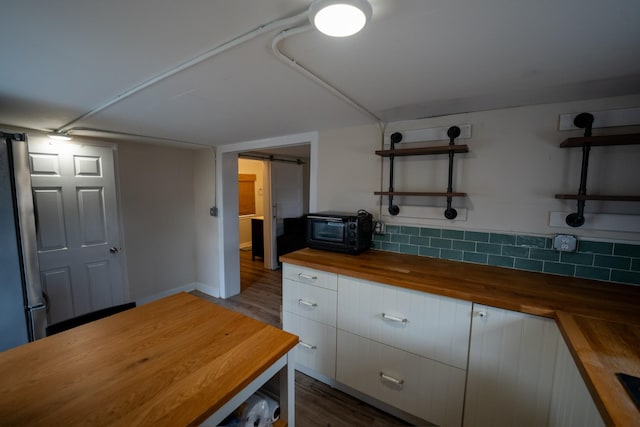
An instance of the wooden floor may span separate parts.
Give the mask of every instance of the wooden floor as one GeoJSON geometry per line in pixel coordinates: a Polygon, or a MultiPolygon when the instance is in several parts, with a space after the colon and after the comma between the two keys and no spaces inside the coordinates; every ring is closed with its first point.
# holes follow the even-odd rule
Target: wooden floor
{"type": "MultiPolygon", "coordinates": [[[[302,427],[371,427],[404,426],[410,425],[363,402],[296,371],[296,425],[302,427]]],[[[251,251],[240,251],[241,277],[241,294],[225,300],[211,297],[195,290],[193,294],[214,302],[228,308],[277,327],[281,328],[282,276],[281,270],[272,271],[264,269],[262,259],[251,260],[251,251]]]]}

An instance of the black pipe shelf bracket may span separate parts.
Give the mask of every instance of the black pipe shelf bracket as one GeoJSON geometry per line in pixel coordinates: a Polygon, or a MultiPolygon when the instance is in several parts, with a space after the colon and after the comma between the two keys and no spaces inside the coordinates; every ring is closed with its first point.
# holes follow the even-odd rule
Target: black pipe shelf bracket
{"type": "Polygon", "coordinates": [[[566,224],[573,227],[581,227],[585,222],[584,212],[586,200],[617,201],[640,201],[640,196],[596,195],[588,195],[586,188],[590,150],[592,146],[631,145],[636,144],[640,144],[640,134],[607,135],[603,136],[592,136],[592,127],[594,120],[594,116],[589,113],[580,113],[574,119],[574,125],[579,128],[584,130],[584,136],[580,137],[568,138],[560,144],[561,148],[582,147],[582,159],[579,189],[577,194],[559,194],[555,195],[555,199],[568,199],[577,200],[577,211],[566,216],[566,224]]]}
{"type": "Polygon", "coordinates": [[[468,145],[455,145],[455,139],[460,136],[462,130],[457,126],[452,126],[446,131],[449,138],[449,144],[445,146],[437,146],[417,148],[410,148],[396,149],[394,145],[402,141],[402,134],[398,132],[391,134],[390,139],[390,150],[379,150],[374,153],[384,158],[388,157],[390,162],[389,169],[389,187],[388,191],[381,191],[373,193],[376,195],[388,196],[389,203],[388,210],[391,215],[398,215],[400,211],[399,207],[393,203],[394,196],[415,196],[438,197],[446,197],[447,201],[447,206],[444,212],[444,217],[451,220],[457,218],[457,212],[452,206],[452,201],[453,197],[466,197],[466,193],[454,192],[452,183],[453,171],[453,161],[455,153],[464,153],[468,152],[468,145]],[[395,157],[404,156],[431,155],[437,154],[448,154],[449,159],[448,178],[448,186],[446,192],[409,192],[395,191],[394,186],[394,163],[395,157]]]}

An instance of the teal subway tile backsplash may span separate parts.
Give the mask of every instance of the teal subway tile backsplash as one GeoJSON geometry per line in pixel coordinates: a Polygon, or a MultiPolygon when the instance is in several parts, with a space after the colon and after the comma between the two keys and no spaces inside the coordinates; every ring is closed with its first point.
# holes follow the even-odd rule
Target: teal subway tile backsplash
{"type": "Polygon", "coordinates": [[[502,255],[515,257],[522,258],[529,258],[530,248],[528,247],[520,246],[502,245],[502,255]]]}
{"type": "Polygon", "coordinates": [[[482,264],[487,264],[488,260],[488,256],[489,255],[480,253],[472,252],[464,252],[463,255],[463,261],[468,262],[482,264]]]}
{"type": "Polygon", "coordinates": [[[579,252],[585,253],[589,253],[609,255],[613,254],[613,249],[614,243],[604,242],[580,241],[578,248],[579,252]]]}
{"type": "Polygon", "coordinates": [[[419,235],[420,229],[419,227],[414,227],[402,226],[401,229],[402,234],[413,235],[419,235]]]}
{"type": "Polygon", "coordinates": [[[540,249],[532,248],[530,254],[530,258],[539,260],[548,261],[560,261],[560,253],[556,251],[548,249],[540,249]]]}
{"type": "Polygon", "coordinates": [[[488,260],[488,264],[494,266],[513,268],[515,259],[512,257],[503,256],[495,255],[489,255],[488,260]]]}
{"type": "Polygon", "coordinates": [[[545,262],[543,268],[543,272],[547,273],[563,275],[571,276],[575,276],[575,265],[571,264],[565,264],[557,262],[545,262]]]}
{"type": "Polygon", "coordinates": [[[390,236],[390,242],[394,243],[407,244],[410,242],[410,236],[405,234],[394,234],[390,236]]]}
{"type": "Polygon", "coordinates": [[[631,267],[631,258],[614,256],[602,255],[596,255],[594,261],[594,265],[599,267],[603,267],[622,270],[629,270],[631,267]]]}
{"type": "Polygon", "coordinates": [[[447,249],[451,249],[452,247],[452,240],[448,239],[435,238],[431,238],[431,246],[436,248],[447,249]]]}
{"type": "Polygon", "coordinates": [[[511,245],[514,245],[516,242],[516,237],[515,235],[511,235],[495,233],[490,233],[489,243],[494,243],[511,245]]]}
{"type": "Polygon", "coordinates": [[[440,254],[440,258],[445,259],[457,261],[462,261],[463,259],[463,251],[457,250],[441,249],[440,254]]]}
{"type": "Polygon", "coordinates": [[[459,240],[463,240],[464,238],[464,231],[458,230],[453,230],[443,229],[441,233],[441,237],[444,238],[459,240]]]}
{"type": "Polygon", "coordinates": [[[489,240],[489,233],[477,232],[469,231],[465,231],[465,240],[471,241],[482,242],[488,242],[489,240]]]}
{"type": "Polygon", "coordinates": [[[441,231],[440,229],[426,228],[421,228],[420,231],[420,236],[431,237],[441,237],[441,231]]]}
{"type": "Polygon", "coordinates": [[[609,280],[611,270],[606,268],[591,267],[585,266],[576,266],[576,270],[575,273],[576,277],[580,277],[585,278],[599,280],[609,280]]]}
{"type": "Polygon", "coordinates": [[[490,254],[500,254],[502,250],[502,249],[501,245],[497,244],[493,244],[483,243],[478,242],[476,246],[477,253],[478,252],[490,254]]]}
{"type": "Polygon", "coordinates": [[[640,245],[621,244],[615,243],[613,253],[614,255],[631,257],[640,258],[640,245]]]}
{"type": "Polygon", "coordinates": [[[518,235],[516,238],[516,245],[521,246],[540,248],[543,249],[551,247],[551,239],[549,238],[531,236],[527,236],[518,235]]]}
{"type": "Polygon", "coordinates": [[[543,266],[543,262],[541,261],[522,258],[515,258],[514,268],[516,269],[530,271],[538,272],[542,272],[543,266]]]}
{"type": "Polygon", "coordinates": [[[579,240],[577,252],[558,252],[552,248],[552,239],[546,237],[500,233],[492,233],[411,226],[386,226],[386,234],[374,236],[374,247],[380,250],[436,258],[539,272],[636,285],[640,285],[640,245],[626,244],[599,241],[579,240]]]}
{"type": "Polygon", "coordinates": [[[400,244],[399,248],[399,252],[404,254],[419,255],[419,246],[403,244],[400,244]]]}
{"type": "Polygon", "coordinates": [[[611,270],[611,281],[637,285],[640,284],[640,272],[636,272],[617,270],[611,270]]]}
{"type": "Polygon", "coordinates": [[[474,252],[476,251],[476,242],[453,240],[452,243],[452,248],[456,250],[458,250],[474,252]]]}
{"type": "Polygon", "coordinates": [[[419,248],[419,255],[424,256],[436,258],[440,258],[440,249],[422,246],[420,247],[419,248]]]}
{"type": "Polygon", "coordinates": [[[586,254],[575,252],[562,252],[560,258],[561,263],[570,264],[593,265],[594,255],[592,254],[586,254]]]}

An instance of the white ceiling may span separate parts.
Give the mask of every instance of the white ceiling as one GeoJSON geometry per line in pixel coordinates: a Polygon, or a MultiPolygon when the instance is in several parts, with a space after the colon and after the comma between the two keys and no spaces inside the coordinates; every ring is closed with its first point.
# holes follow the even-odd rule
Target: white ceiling
{"type": "MultiPolygon", "coordinates": [[[[128,97],[118,98],[122,93],[265,24],[307,11],[310,0],[57,0],[2,1],[3,34],[0,38],[0,123],[43,130],[74,128],[73,134],[106,135],[76,129],[91,128],[208,145],[216,145],[375,122],[371,114],[360,111],[275,57],[271,47],[273,38],[285,27],[275,29],[149,86],[128,97]],[[77,121],[81,116],[114,102],[110,106],[77,121]]],[[[385,122],[512,106],[640,93],[640,0],[372,0],[373,19],[361,33],[346,39],[334,39],[311,30],[286,38],[279,47],[288,55],[385,122]]]]}

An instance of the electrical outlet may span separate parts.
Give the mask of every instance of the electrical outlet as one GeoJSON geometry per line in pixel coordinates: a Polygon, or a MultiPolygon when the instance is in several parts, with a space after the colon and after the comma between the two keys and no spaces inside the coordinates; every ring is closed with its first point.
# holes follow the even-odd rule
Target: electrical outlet
{"type": "Polygon", "coordinates": [[[575,236],[571,235],[556,235],[553,245],[554,249],[559,251],[572,252],[576,251],[577,247],[577,240],[575,236]]]}
{"type": "Polygon", "coordinates": [[[385,226],[383,222],[381,221],[374,221],[374,233],[377,234],[384,234],[385,232],[385,226]]]}

